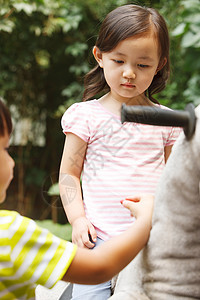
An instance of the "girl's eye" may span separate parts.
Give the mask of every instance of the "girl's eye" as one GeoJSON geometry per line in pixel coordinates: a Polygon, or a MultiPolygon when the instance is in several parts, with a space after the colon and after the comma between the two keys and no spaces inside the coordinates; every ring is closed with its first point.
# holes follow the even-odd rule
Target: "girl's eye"
{"type": "Polygon", "coordinates": [[[142,68],[147,68],[148,66],[149,65],[139,64],[137,65],[142,68]]]}
{"type": "Polygon", "coordinates": [[[125,62],[121,60],[114,60],[114,62],[116,62],[118,64],[123,64],[125,62]]]}

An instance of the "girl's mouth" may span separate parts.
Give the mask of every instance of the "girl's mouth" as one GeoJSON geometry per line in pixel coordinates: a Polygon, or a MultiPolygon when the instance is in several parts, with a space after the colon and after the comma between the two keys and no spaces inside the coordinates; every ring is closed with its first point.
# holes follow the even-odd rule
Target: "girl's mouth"
{"type": "Polygon", "coordinates": [[[128,82],[125,83],[121,85],[128,88],[134,88],[136,86],[128,82]]]}

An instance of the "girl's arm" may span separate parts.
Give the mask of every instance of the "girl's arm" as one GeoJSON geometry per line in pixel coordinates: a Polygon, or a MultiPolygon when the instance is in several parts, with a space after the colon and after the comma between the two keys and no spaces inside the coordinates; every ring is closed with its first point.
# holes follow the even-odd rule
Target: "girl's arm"
{"type": "Polygon", "coordinates": [[[80,247],[86,247],[91,248],[95,246],[89,239],[89,233],[91,236],[93,241],[96,242],[96,232],[93,226],[85,216],[80,183],[80,178],[83,166],[87,145],[87,143],[77,136],[71,133],[67,133],[63,152],[60,169],[59,184],[60,193],[63,205],[69,222],[72,226],[72,241],[80,247]]]}
{"type": "Polygon", "coordinates": [[[125,267],[139,252],[145,245],[148,240],[151,227],[151,223],[153,206],[153,196],[149,195],[143,195],[140,202],[135,203],[127,200],[122,204],[132,211],[136,217],[136,220],[132,226],[126,231],[120,235],[104,243],[92,251],[84,249],[78,249],[76,255],[63,279],[67,281],[86,284],[94,284],[106,281],[110,279],[125,267]]]}

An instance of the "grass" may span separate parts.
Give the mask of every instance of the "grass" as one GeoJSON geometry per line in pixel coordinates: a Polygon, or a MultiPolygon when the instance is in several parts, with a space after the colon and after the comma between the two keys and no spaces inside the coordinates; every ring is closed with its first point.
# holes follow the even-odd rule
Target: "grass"
{"type": "Polygon", "coordinates": [[[62,224],[55,223],[51,220],[44,220],[42,221],[36,220],[37,225],[39,225],[39,226],[47,229],[52,233],[57,236],[65,240],[71,241],[71,236],[72,232],[71,225],[69,224],[62,225],[62,224]]]}

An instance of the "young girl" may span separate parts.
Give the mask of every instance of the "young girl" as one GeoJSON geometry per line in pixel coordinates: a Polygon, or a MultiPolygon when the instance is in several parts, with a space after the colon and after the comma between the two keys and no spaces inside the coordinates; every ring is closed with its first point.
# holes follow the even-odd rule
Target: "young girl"
{"type": "MultiPolygon", "coordinates": [[[[148,239],[151,226],[151,220],[153,205],[153,200],[151,195],[144,195],[131,200],[140,201],[136,203],[127,200],[123,202],[123,206],[130,209],[136,216],[136,222],[124,233],[120,236],[113,239],[104,244],[91,253],[89,249],[79,249],[71,243],[60,239],[54,236],[45,229],[39,228],[33,220],[24,217],[13,211],[0,210],[0,299],[4,300],[25,299],[35,299],[35,285],[40,284],[50,288],[60,279],[73,282],[93,284],[107,280],[122,269],[133,259],[146,243],[148,239]]],[[[13,176],[14,162],[8,153],[9,137],[12,130],[12,125],[10,115],[6,107],[0,99],[0,202],[5,201],[6,191],[13,176]]]]}
{"type": "MultiPolygon", "coordinates": [[[[168,32],[165,21],[156,10],[135,5],[125,5],[118,8],[109,13],[102,24],[96,44],[92,50],[97,63],[96,67],[86,76],[85,85],[84,100],[88,100],[100,93],[105,93],[100,99],[74,104],[66,111],[62,119],[62,125],[66,138],[60,170],[60,193],[68,219],[72,226],[72,241],[81,247],[92,248],[96,245],[111,238],[127,229],[133,220],[125,209],[118,202],[129,194],[146,192],[154,195],[157,183],[173,145],[179,133],[179,129],[130,123],[120,124],[120,110],[123,102],[129,105],[142,105],[155,106],[159,105],[152,95],[163,90],[169,75],[169,41],[168,32]],[[73,187],[76,192],[72,195],[69,189],[73,187]],[[82,174],[82,191],[80,185],[80,178],[82,174]]],[[[74,286],[73,299],[107,299],[110,295],[110,283],[95,287],[74,286]]]]}

